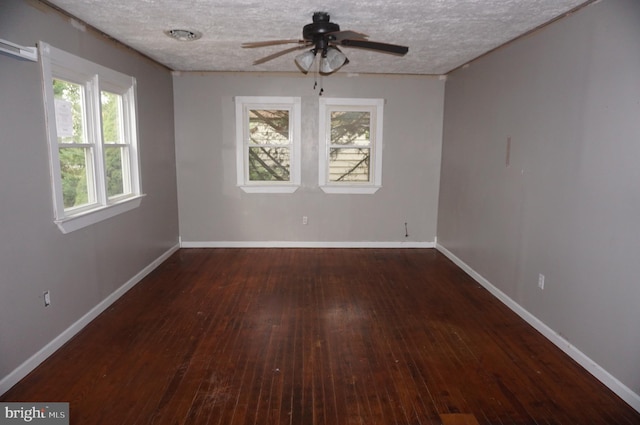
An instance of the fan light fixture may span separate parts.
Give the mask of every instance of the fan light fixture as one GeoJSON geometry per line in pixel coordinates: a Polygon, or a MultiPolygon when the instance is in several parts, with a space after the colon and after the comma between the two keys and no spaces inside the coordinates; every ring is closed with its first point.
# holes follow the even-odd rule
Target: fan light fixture
{"type": "MultiPolygon", "coordinates": [[[[348,59],[341,51],[334,47],[328,47],[322,50],[319,66],[319,72],[323,74],[329,74],[336,71],[344,65],[348,63],[348,59]]],[[[318,50],[314,48],[295,57],[295,62],[302,72],[307,73],[313,64],[318,50]]]]}
{"type": "Polygon", "coordinates": [[[302,72],[307,73],[311,67],[314,61],[316,54],[316,50],[312,49],[299,55],[295,57],[295,62],[302,72]]]}
{"type": "Polygon", "coordinates": [[[320,63],[320,72],[327,74],[331,73],[337,70],[348,62],[347,58],[341,51],[334,47],[328,47],[323,53],[320,63]]]}

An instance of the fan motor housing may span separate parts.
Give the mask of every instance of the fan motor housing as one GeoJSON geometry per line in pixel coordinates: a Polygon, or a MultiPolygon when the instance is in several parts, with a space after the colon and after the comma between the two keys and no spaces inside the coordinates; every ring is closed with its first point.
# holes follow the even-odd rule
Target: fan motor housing
{"type": "Polygon", "coordinates": [[[320,38],[329,33],[334,32],[340,31],[339,25],[331,22],[329,23],[330,17],[327,13],[323,12],[316,12],[313,16],[313,23],[305,25],[303,28],[303,39],[308,40],[314,41],[320,38]]]}

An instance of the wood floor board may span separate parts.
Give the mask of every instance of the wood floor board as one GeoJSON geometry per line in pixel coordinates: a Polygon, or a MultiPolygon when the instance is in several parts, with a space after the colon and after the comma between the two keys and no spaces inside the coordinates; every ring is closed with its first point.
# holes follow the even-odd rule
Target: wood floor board
{"type": "Polygon", "coordinates": [[[183,249],[174,254],[17,385],[0,397],[0,401],[70,401],[71,424],[83,425],[105,424],[318,425],[495,425],[640,424],[640,415],[436,250],[427,249],[276,249],[183,249]]]}
{"type": "Polygon", "coordinates": [[[442,421],[442,425],[480,425],[474,415],[468,414],[441,414],[440,417],[442,421]]]}

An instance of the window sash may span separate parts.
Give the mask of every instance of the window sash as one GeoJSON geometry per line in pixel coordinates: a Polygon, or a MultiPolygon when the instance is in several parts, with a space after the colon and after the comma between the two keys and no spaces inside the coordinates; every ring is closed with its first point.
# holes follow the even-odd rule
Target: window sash
{"type": "Polygon", "coordinates": [[[247,156],[247,179],[251,182],[285,182],[289,183],[291,179],[290,147],[276,146],[271,147],[263,146],[249,146],[247,156]]]}
{"type": "Polygon", "coordinates": [[[109,202],[129,196],[133,191],[131,180],[131,169],[130,165],[131,161],[129,144],[118,144],[110,143],[104,145],[104,155],[107,191],[107,197],[109,202]],[[109,154],[112,151],[119,151],[119,167],[111,169],[112,160],[109,154]],[[116,193],[112,193],[115,187],[119,187],[122,189],[116,193]],[[117,172],[121,174],[113,176],[111,172],[117,172]]]}
{"type": "MultiPolygon", "coordinates": [[[[254,183],[278,183],[283,182],[290,183],[291,177],[290,167],[291,163],[291,115],[292,111],[290,107],[284,108],[280,107],[274,108],[256,108],[251,105],[247,105],[244,110],[244,117],[245,141],[244,145],[245,153],[245,182],[254,183]],[[268,142],[264,143],[254,141],[251,125],[251,116],[253,111],[272,112],[286,112],[287,120],[287,138],[274,136],[281,142],[272,143],[268,142]],[[263,173],[256,170],[257,167],[262,167],[263,173]],[[256,178],[263,175],[267,178],[256,178]],[[284,154],[284,158],[278,158],[278,157],[284,154]],[[260,155],[261,151],[265,155],[260,155]]],[[[264,124],[267,128],[259,134],[278,133],[274,127],[264,124]]]]}
{"type": "Polygon", "coordinates": [[[65,144],[58,147],[60,163],[63,202],[66,211],[77,212],[81,212],[91,208],[97,203],[96,194],[95,180],[94,176],[95,172],[94,155],[94,149],[93,145],[87,144],[65,144]],[[82,151],[82,154],[77,153],[74,156],[72,152],[68,162],[64,152],[68,151],[82,151]],[[82,164],[78,164],[77,159],[82,159],[82,164]]]}
{"type": "Polygon", "coordinates": [[[84,83],[68,81],[64,79],[53,77],[54,95],[54,101],[56,116],[56,121],[57,139],[60,144],[69,143],[93,143],[89,139],[86,109],[86,87],[84,83]],[[73,93],[74,86],[77,87],[78,94],[73,93]],[[55,92],[59,90],[59,95],[55,92]],[[76,95],[78,99],[73,99],[76,95]]]}
{"type": "Polygon", "coordinates": [[[128,144],[128,140],[125,134],[124,124],[126,111],[124,111],[123,104],[124,99],[122,95],[101,89],[100,94],[100,104],[103,144],[128,144]]]}
{"type": "Polygon", "coordinates": [[[337,147],[332,146],[329,153],[328,170],[328,179],[329,183],[346,183],[351,184],[370,183],[371,179],[371,161],[372,149],[369,147],[345,147],[341,146],[337,147]],[[343,158],[339,158],[342,152],[343,158]],[[344,156],[348,157],[345,160],[344,156]]]}

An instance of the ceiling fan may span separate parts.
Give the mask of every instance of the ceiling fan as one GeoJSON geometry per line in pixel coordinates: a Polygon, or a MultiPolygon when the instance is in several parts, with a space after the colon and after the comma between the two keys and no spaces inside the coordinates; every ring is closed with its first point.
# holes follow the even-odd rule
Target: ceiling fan
{"type": "Polygon", "coordinates": [[[307,73],[314,62],[316,55],[320,54],[319,70],[320,74],[331,74],[349,62],[338,46],[359,48],[403,56],[408,52],[408,47],[398,45],[369,41],[367,35],[349,30],[341,31],[339,25],[331,22],[329,14],[325,12],[314,12],[313,17],[313,22],[304,26],[302,39],[277,40],[257,42],[249,42],[241,44],[243,48],[254,48],[285,44],[298,44],[295,46],[278,52],[254,61],[254,65],[261,64],[291,52],[311,47],[309,51],[296,56],[295,62],[302,72],[307,73]]]}

